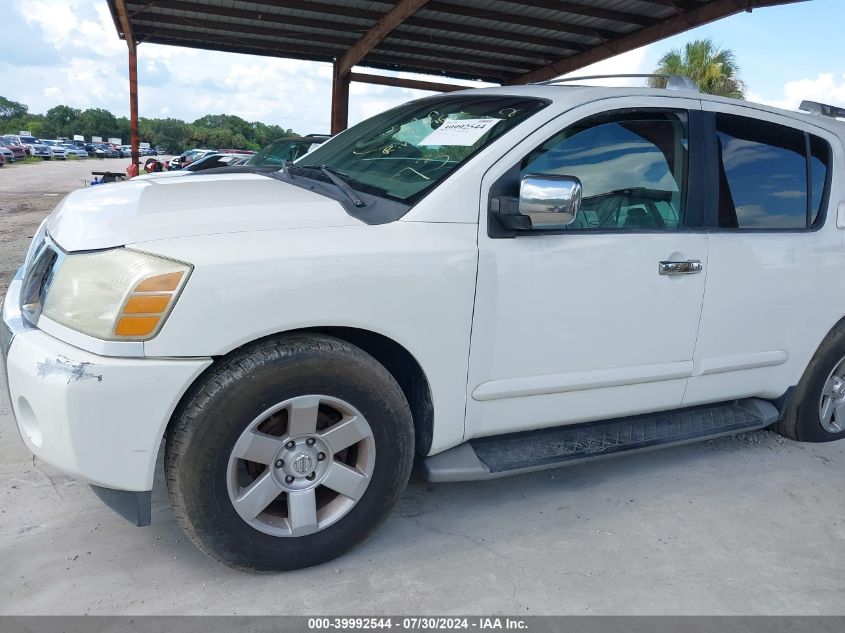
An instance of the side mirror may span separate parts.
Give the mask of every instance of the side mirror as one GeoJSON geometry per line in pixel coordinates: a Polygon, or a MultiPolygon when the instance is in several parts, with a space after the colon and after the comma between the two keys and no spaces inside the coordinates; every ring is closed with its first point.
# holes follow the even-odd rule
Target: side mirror
{"type": "Polygon", "coordinates": [[[532,229],[553,229],[566,227],[574,222],[580,209],[582,197],[582,184],[578,178],[568,176],[528,174],[522,177],[520,185],[519,208],[519,214],[529,217],[532,229]]]}
{"type": "Polygon", "coordinates": [[[570,176],[528,174],[521,177],[519,199],[507,196],[491,199],[491,209],[499,223],[507,229],[522,231],[531,230],[549,230],[562,229],[574,222],[580,208],[582,197],[582,186],[579,179],[570,176]]]}

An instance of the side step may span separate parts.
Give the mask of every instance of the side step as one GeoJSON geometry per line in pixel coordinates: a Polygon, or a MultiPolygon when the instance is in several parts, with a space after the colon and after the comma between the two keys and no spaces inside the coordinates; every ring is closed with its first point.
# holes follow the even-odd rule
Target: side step
{"type": "Polygon", "coordinates": [[[586,423],[474,439],[422,461],[422,468],[427,480],[435,482],[481,480],[577,463],[627,453],[683,444],[766,427],[775,422],[779,415],[777,408],[768,401],[751,398],[720,404],[586,423]]]}

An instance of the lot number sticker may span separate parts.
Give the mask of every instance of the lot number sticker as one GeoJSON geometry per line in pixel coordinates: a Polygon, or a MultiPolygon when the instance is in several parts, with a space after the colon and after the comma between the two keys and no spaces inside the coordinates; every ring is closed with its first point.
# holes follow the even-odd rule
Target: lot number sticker
{"type": "Polygon", "coordinates": [[[432,132],[419,143],[420,146],[472,146],[488,131],[494,127],[502,119],[488,118],[478,118],[476,119],[445,119],[441,126],[432,132]]]}

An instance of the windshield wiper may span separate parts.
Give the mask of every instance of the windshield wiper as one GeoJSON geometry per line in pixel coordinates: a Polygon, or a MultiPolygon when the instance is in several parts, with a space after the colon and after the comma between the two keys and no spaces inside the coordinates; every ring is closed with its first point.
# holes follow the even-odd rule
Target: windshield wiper
{"type": "Polygon", "coordinates": [[[367,205],[359,198],[354,190],[344,179],[354,180],[342,172],[333,169],[325,165],[292,165],[297,168],[308,169],[318,169],[350,199],[354,206],[360,208],[367,205]]]}

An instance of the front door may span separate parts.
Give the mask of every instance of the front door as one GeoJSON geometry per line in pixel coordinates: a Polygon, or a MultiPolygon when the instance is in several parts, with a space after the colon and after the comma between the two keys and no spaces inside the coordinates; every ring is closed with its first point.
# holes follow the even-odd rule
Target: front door
{"type": "Polygon", "coordinates": [[[638,107],[613,107],[605,100],[566,114],[522,143],[523,150],[489,172],[484,181],[483,199],[518,195],[519,175],[552,174],[578,177],[583,185],[583,204],[574,224],[553,233],[532,230],[515,235],[502,234],[491,215],[480,225],[477,293],[471,344],[467,422],[467,438],[675,408],[681,404],[691,369],[704,291],[708,254],[708,236],[700,228],[703,202],[697,126],[700,116],[698,100],[656,98],[637,101],[638,107]],[[660,262],[690,262],[695,273],[683,274],[660,262]]]}

